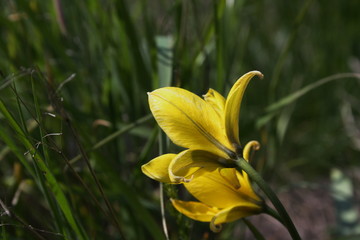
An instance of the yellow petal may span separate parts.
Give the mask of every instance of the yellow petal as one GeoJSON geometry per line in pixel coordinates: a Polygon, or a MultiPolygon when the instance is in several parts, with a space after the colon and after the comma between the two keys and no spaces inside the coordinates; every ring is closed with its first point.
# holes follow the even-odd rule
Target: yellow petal
{"type": "MultiPolygon", "coordinates": [[[[248,202],[255,206],[261,201],[259,199],[253,191],[250,184],[245,182],[245,178],[237,171],[236,172],[237,178],[238,176],[238,181],[234,183],[228,183],[234,177],[230,177],[230,173],[225,179],[220,172],[221,168],[214,171],[205,173],[192,179],[190,182],[184,183],[184,185],[189,192],[196,198],[200,201],[208,205],[213,206],[219,208],[227,208],[238,204],[244,202],[248,202]],[[240,183],[240,188],[233,187],[236,185],[240,183]]],[[[226,174],[226,172],[222,172],[222,174],[226,174]]]]}
{"type": "Polygon", "coordinates": [[[257,141],[251,141],[247,143],[244,148],[243,153],[243,158],[247,161],[249,162],[250,160],[250,156],[251,150],[259,150],[260,148],[260,143],[257,141]]]}
{"type": "Polygon", "coordinates": [[[149,93],[149,102],[150,108],[155,118],[159,125],[173,142],[178,145],[186,148],[199,149],[209,151],[219,156],[226,157],[233,154],[234,149],[228,141],[222,128],[222,124],[221,120],[214,109],[202,99],[196,95],[184,89],[172,87],[164,87],[149,93]]]}
{"type": "MultiPolygon", "coordinates": [[[[260,149],[260,143],[257,141],[249,141],[245,146],[243,150],[243,157],[246,161],[250,162],[250,156],[251,150],[255,150],[256,151],[260,149]]],[[[242,171],[242,174],[246,180],[247,181],[249,182],[248,176],[246,172],[244,171],[242,171]]]]}
{"type": "Polygon", "coordinates": [[[213,108],[219,116],[221,119],[224,113],[225,105],[226,100],[225,99],[221,94],[214,90],[210,88],[206,94],[204,95],[203,96],[205,101],[213,107],[213,108]]]}
{"type": "Polygon", "coordinates": [[[170,163],[176,156],[176,154],[165,154],[158,157],[157,157],[146,164],[142,165],[141,169],[144,174],[153,179],[160,182],[169,183],[171,182],[169,176],[168,171],[170,163]]]}
{"type": "Polygon", "coordinates": [[[169,166],[169,176],[171,181],[175,183],[188,182],[192,180],[195,174],[198,176],[203,172],[209,171],[213,171],[220,166],[219,157],[209,152],[201,150],[185,150],[177,155],[171,162],[169,166]]]}
{"type": "Polygon", "coordinates": [[[221,229],[221,224],[234,221],[239,219],[242,218],[261,213],[262,212],[262,208],[258,206],[255,207],[251,205],[244,203],[245,204],[241,204],[229,207],[230,208],[223,209],[215,215],[213,219],[211,220],[210,227],[212,231],[217,232],[221,229]]]}
{"type": "Polygon", "coordinates": [[[223,178],[225,180],[235,189],[239,189],[241,185],[240,184],[239,180],[236,173],[238,171],[234,168],[221,168],[219,173],[223,178]]]}
{"type": "Polygon", "coordinates": [[[240,145],[239,136],[239,127],[238,125],[240,109],[241,102],[246,88],[250,80],[256,75],[261,78],[264,76],[258,71],[252,71],[247,73],[238,79],[231,89],[226,100],[225,109],[225,114],[224,123],[227,136],[230,142],[240,145]]]}
{"type": "Polygon", "coordinates": [[[239,171],[236,171],[236,173],[238,180],[241,184],[241,186],[238,190],[238,193],[241,194],[246,201],[251,202],[255,204],[259,205],[263,204],[260,202],[262,202],[261,198],[255,193],[253,189],[250,181],[247,174],[246,174],[243,170],[241,174],[239,171]]]}
{"type": "Polygon", "coordinates": [[[172,205],[181,213],[194,220],[204,222],[210,222],[215,215],[219,212],[219,209],[212,207],[209,206],[200,202],[188,201],[175,200],[171,199],[172,205]]]}

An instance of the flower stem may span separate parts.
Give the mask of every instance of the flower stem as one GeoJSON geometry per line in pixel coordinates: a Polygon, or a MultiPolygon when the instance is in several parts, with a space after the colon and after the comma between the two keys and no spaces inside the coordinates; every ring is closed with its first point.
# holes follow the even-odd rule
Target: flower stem
{"type": "Polygon", "coordinates": [[[283,225],[287,228],[293,240],[301,240],[301,238],[294,225],[292,221],[284,207],[274,192],[254,168],[244,159],[240,157],[239,156],[236,162],[237,166],[247,173],[249,176],[260,188],[267,196],[274,206],[278,212],[282,220],[283,225]]]}
{"type": "Polygon", "coordinates": [[[265,204],[264,213],[265,213],[279,221],[280,223],[284,225],[283,219],[280,216],[275,210],[266,205],[265,204]]]}
{"type": "Polygon", "coordinates": [[[252,223],[245,218],[243,219],[242,219],[244,223],[245,223],[252,233],[257,240],[265,240],[265,238],[263,236],[256,228],[252,223]]]}

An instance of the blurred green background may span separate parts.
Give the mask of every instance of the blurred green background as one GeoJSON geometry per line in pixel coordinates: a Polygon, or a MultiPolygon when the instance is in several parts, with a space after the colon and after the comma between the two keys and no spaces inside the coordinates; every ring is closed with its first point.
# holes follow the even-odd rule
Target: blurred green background
{"type": "MultiPolygon", "coordinates": [[[[23,1],[1,0],[0,5],[0,188],[0,239],[164,239],[160,206],[159,184],[141,173],[140,166],[159,154],[159,130],[149,111],[146,93],[162,86],[179,86],[201,95],[211,87],[225,95],[238,77],[251,70],[260,70],[265,76],[263,80],[254,79],[249,86],[244,99],[240,119],[240,136],[243,143],[255,139],[261,142],[262,148],[255,156],[253,163],[279,194],[304,239],[356,239],[360,234],[359,216],[360,194],[357,188],[360,181],[359,154],[360,148],[360,2],[356,0],[234,1],[177,0],[129,1],[122,0],[82,1],[59,0],[47,1],[33,0],[23,1]]],[[[211,233],[207,224],[191,221],[174,210],[169,203],[169,196],[184,196],[183,189],[172,186],[165,186],[164,200],[166,221],[170,239],[254,239],[241,221],[226,225],[220,234],[211,233]]],[[[287,234],[277,235],[277,223],[258,217],[248,218],[267,239],[288,239],[287,234]]],[[[178,152],[177,148],[170,143],[166,152],[178,152]]]]}

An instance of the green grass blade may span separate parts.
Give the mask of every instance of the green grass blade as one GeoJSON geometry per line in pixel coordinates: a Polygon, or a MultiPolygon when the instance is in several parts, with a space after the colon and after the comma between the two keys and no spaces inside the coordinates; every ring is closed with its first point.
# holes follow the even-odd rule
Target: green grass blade
{"type": "Polygon", "coordinates": [[[7,130],[4,125],[0,124],[0,137],[3,142],[7,145],[8,149],[9,149],[12,151],[22,164],[30,175],[35,179],[36,179],[36,175],[33,168],[31,166],[27,160],[24,155],[24,152],[19,149],[15,142],[6,131],[7,130]]]}
{"type": "Polygon", "coordinates": [[[280,99],[266,108],[265,110],[267,113],[256,121],[256,126],[258,129],[265,125],[269,122],[275,117],[278,116],[280,110],[281,110],[285,107],[293,103],[300,98],[305,95],[309,92],[329,82],[342,79],[351,78],[360,79],[360,74],[354,73],[339,73],[341,74],[336,74],[319,80],[300,89],[295,92],[288,95],[280,99]]]}
{"type": "Polygon", "coordinates": [[[8,240],[6,229],[6,224],[5,224],[1,221],[0,223],[2,231],[1,232],[1,239],[6,240],[8,240]]]}
{"type": "Polygon", "coordinates": [[[277,62],[274,68],[273,75],[272,73],[271,80],[269,90],[269,96],[271,101],[275,101],[275,95],[276,91],[275,91],[279,81],[281,71],[285,63],[286,58],[290,51],[296,39],[297,33],[298,35],[299,28],[304,19],[304,17],[313,0],[307,0],[299,11],[299,12],[295,21],[294,27],[292,31],[291,35],[288,39],[281,52],[277,62]]]}
{"type": "Polygon", "coordinates": [[[154,219],[148,211],[139,200],[138,193],[137,193],[129,186],[125,183],[125,182],[121,181],[116,183],[117,188],[119,192],[120,193],[124,196],[126,201],[130,208],[130,209],[138,219],[144,226],[148,231],[150,233],[151,239],[154,239],[165,240],[165,238],[164,234],[157,223],[156,223],[154,219]]]}
{"type": "MultiPolygon", "coordinates": [[[[98,142],[88,150],[85,152],[89,153],[103,146],[111,141],[112,141],[123,134],[124,134],[131,130],[137,126],[142,124],[152,119],[153,119],[152,115],[147,115],[143,117],[134,122],[129,124],[113,133],[108,136],[104,138],[98,142]]],[[[71,165],[81,159],[81,154],[77,155],[77,156],[70,160],[71,165]]]]}
{"type": "Polygon", "coordinates": [[[339,73],[341,74],[337,74],[324,78],[323,78],[313,83],[308,85],[297,91],[288,95],[288,96],[284,97],[276,102],[267,107],[265,111],[270,112],[278,110],[285,106],[290,104],[299,98],[303,96],[309,92],[319,87],[324,84],[332,81],[337,80],[348,78],[353,78],[360,79],[360,74],[354,73],[339,73]]]}
{"type": "MultiPolygon", "coordinates": [[[[129,39],[129,42],[131,46],[131,52],[132,52],[135,63],[135,67],[138,71],[135,73],[139,74],[138,79],[146,79],[150,80],[151,78],[151,74],[149,74],[149,71],[147,65],[146,65],[144,57],[140,48],[141,44],[140,43],[137,35],[135,26],[129,14],[129,12],[127,4],[124,0],[119,0],[116,4],[116,8],[118,13],[119,13],[118,17],[123,21],[126,34],[129,39]]],[[[151,81],[147,81],[142,83],[146,83],[145,88],[149,90],[151,81]]]]}
{"type": "MultiPolygon", "coordinates": [[[[37,175],[37,179],[38,179],[45,197],[52,211],[51,212],[55,220],[55,223],[58,231],[62,232],[65,236],[67,235],[66,230],[64,227],[63,221],[60,210],[54,200],[50,195],[47,187],[46,186],[46,180],[44,177],[38,164],[35,161],[35,168],[37,175]]],[[[43,130],[41,113],[37,96],[34,83],[33,75],[30,76],[31,82],[33,100],[35,109],[35,122],[38,123],[41,142],[42,152],[44,156],[43,158],[46,166],[48,166],[48,161],[49,157],[48,148],[44,145],[46,145],[43,130]]],[[[21,111],[20,97],[17,97],[18,109],[21,111]]],[[[21,119],[23,123],[25,122],[23,116],[22,111],[20,113],[21,119]]]]}
{"type": "Polygon", "coordinates": [[[216,69],[217,73],[216,80],[217,84],[216,85],[217,91],[222,92],[223,92],[225,79],[225,66],[224,45],[224,41],[225,37],[224,35],[224,31],[222,27],[224,11],[225,11],[225,7],[226,1],[222,0],[220,1],[214,1],[214,22],[215,34],[216,56],[216,69]]]}
{"type": "Polygon", "coordinates": [[[41,172],[44,173],[44,178],[46,179],[48,186],[54,195],[55,198],[67,221],[79,239],[88,239],[85,234],[78,225],[73,215],[73,212],[67,199],[59,184],[54,176],[48,168],[40,155],[36,150],[33,145],[25,136],[24,132],[18,124],[11,114],[7,109],[2,100],[0,100],[0,112],[2,113],[9,124],[16,133],[20,140],[24,146],[29,152],[33,158],[37,163],[41,172]]]}

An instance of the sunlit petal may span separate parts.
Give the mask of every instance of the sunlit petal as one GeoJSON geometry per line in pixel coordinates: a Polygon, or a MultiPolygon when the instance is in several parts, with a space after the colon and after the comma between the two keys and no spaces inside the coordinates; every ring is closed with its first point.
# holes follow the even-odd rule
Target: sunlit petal
{"type": "Polygon", "coordinates": [[[200,150],[185,150],[177,155],[171,162],[169,166],[169,176],[171,181],[175,183],[188,182],[193,179],[195,173],[199,177],[200,171],[198,170],[204,170],[200,172],[214,171],[216,168],[220,167],[220,160],[218,156],[206,151],[200,150]]]}
{"type": "Polygon", "coordinates": [[[218,232],[221,228],[221,224],[234,221],[239,219],[242,218],[260,213],[263,209],[259,206],[255,206],[251,205],[245,202],[225,209],[223,209],[215,215],[211,221],[210,226],[210,227],[214,232],[218,232]]]}
{"type": "Polygon", "coordinates": [[[263,77],[262,73],[258,71],[252,71],[247,73],[238,79],[231,89],[226,100],[225,109],[225,113],[224,122],[226,133],[228,138],[231,143],[240,144],[239,137],[239,125],[238,127],[240,108],[241,102],[246,88],[250,80],[255,76],[263,77]]]}
{"type": "Polygon", "coordinates": [[[150,108],[155,118],[160,126],[174,143],[185,148],[200,149],[206,150],[225,158],[229,155],[233,154],[234,149],[232,145],[229,143],[221,126],[221,119],[211,105],[206,103],[205,101],[196,95],[184,89],[172,87],[164,87],[149,93],[149,102],[150,108]]]}
{"type": "Polygon", "coordinates": [[[172,199],[171,201],[176,210],[192,219],[199,221],[206,222],[210,222],[213,218],[219,211],[220,210],[214,207],[211,207],[205,204],[200,202],[188,201],[174,200],[172,199]]]}
{"type": "Polygon", "coordinates": [[[168,183],[170,183],[171,182],[169,177],[168,170],[170,163],[176,156],[176,154],[165,154],[158,157],[157,157],[146,164],[142,165],[141,169],[144,174],[153,179],[157,181],[168,183]]]}
{"type": "Polygon", "coordinates": [[[243,182],[245,180],[237,170],[236,173],[237,177],[240,177],[238,181],[240,188],[233,187],[238,184],[230,183],[228,180],[235,177],[230,177],[230,172],[224,172],[220,173],[221,168],[211,172],[207,172],[193,179],[189,182],[184,184],[187,190],[196,198],[200,201],[211,206],[215,206],[219,208],[227,208],[238,204],[245,201],[249,202],[254,205],[257,205],[258,198],[252,190],[250,183],[243,182]],[[221,175],[227,174],[229,175],[225,178],[221,175]]]}
{"type": "Polygon", "coordinates": [[[213,89],[210,88],[206,94],[204,95],[203,96],[205,101],[210,104],[217,113],[221,119],[224,113],[225,105],[226,100],[225,99],[222,95],[213,89]]]}

